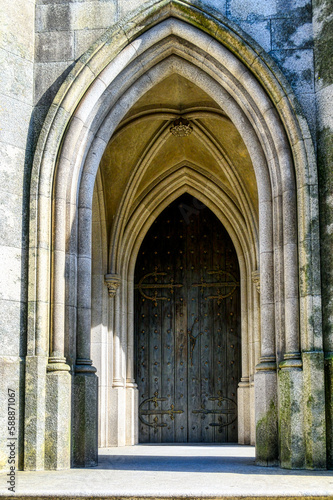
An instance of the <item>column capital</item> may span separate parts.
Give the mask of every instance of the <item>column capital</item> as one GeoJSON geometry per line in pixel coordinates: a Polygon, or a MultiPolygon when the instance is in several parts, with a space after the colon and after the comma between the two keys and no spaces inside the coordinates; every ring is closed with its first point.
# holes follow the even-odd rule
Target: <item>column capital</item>
{"type": "Polygon", "coordinates": [[[117,290],[119,287],[121,283],[121,279],[119,275],[114,273],[110,274],[106,274],[104,278],[105,283],[108,288],[108,292],[110,297],[115,297],[117,290]]]}

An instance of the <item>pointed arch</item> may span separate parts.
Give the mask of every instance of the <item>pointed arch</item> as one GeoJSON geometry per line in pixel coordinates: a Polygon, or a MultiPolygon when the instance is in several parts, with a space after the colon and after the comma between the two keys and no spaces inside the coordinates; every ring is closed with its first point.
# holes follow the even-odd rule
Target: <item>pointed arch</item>
{"type": "MultiPolygon", "coordinates": [[[[308,127],[290,87],[274,63],[253,40],[215,11],[194,0],[162,0],[158,2],[147,2],[131,17],[107,31],[77,63],[57,94],[44,124],[35,154],[31,187],[30,234],[30,310],[36,319],[29,321],[28,340],[28,356],[48,357],[48,373],[68,373],[65,357],[65,309],[69,297],[73,297],[73,306],[77,314],[76,335],[77,358],[75,372],[82,375],[83,384],[92,380],[94,371],[90,361],[91,293],[91,230],[93,189],[100,160],[110,138],[127,111],[145,92],[173,71],[192,81],[199,81],[203,89],[231,116],[247,147],[256,173],[260,204],[259,241],[261,284],[262,370],[276,378],[275,340],[277,332],[285,337],[285,358],[288,368],[301,369],[300,351],[322,350],[317,189],[317,177],[314,153],[308,127]],[[68,283],[64,278],[69,257],[75,261],[76,279],[68,283]]],[[[93,445],[84,441],[78,445],[76,463],[94,462],[95,453],[89,454],[93,445]]],[[[276,387],[267,397],[263,409],[257,409],[257,419],[267,413],[269,401],[277,401],[276,387]]],[[[69,465],[69,446],[59,440],[59,450],[65,448],[61,464],[69,465]]],[[[118,310],[128,291],[123,285],[114,305],[118,310]]],[[[30,453],[26,451],[26,468],[29,468],[30,453]]],[[[272,440],[277,441],[277,429],[273,429],[272,440]]],[[[121,266],[108,271],[118,272],[121,266]]],[[[127,234],[125,227],[119,233],[127,234]]]]}

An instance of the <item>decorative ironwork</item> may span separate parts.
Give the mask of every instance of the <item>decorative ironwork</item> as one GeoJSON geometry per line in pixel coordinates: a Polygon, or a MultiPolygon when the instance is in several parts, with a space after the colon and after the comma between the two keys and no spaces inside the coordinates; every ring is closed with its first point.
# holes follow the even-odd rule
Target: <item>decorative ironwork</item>
{"type": "Polygon", "coordinates": [[[159,402],[167,401],[168,398],[162,397],[158,397],[158,391],[154,392],[154,397],[144,400],[139,406],[139,418],[142,423],[150,427],[154,428],[154,432],[157,432],[158,428],[168,427],[164,421],[159,422],[159,416],[165,415],[169,415],[172,422],[175,418],[175,414],[180,414],[185,412],[182,410],[175,410],[175,406],[171,403],[170,409],[166,410],[159,408],[159,402]],[[142,415],[151,416],[155,416],[152,423],[144,419],[142,415]],[[152,402],[155,409],[143,408],[148,403],[152,402]]]}
{"type": "Polygon", "coordinates": [[[177,119],[173,121],[171,128],[170,126],[170,131],[174,136],[179,137],[183,137],[188,136],[193,132],[193,128],[188,120],[184,118],[180,117],[177,119]]]}
{"type": "Polygon", "coordinates": [[[218,397],[209,397],[207,400],[217,402],[218,409],[207,409],[203,403],[200,410],[192,410],[192,413],[197,414],[201,414],[203,419],[205,419],[207,415],[218,415],[218,423],[213,422],[208,425],[214,427],[218,427],[218,432],[221,433],[224,427],[231,425],[237,418],[237,406],[236,402],[228,398],[222,396],[221,391],[218,391],[218,397]],[[222,415],[226,415],[226,419],[223,419],[222,415]]]}
{"type": "Polygon", "coordinates": [[[199,332],[196,336],[193,335],[193,331],[195,324],[199,322],[199,318],[196,318],[190,330],[188,330],[188,335],[190,342],[190,354],[191,366],[193,366],[193,353],[198,337],[203,334],[203,332],[199,332]]]}
{"type": "Polygon", "coordinates": [[[214,271],[208,271],[207,274],[212,275],[218,275],[219,281],[215,282],[208,282],[201,276],[201,283],[195,283],[191,286],[201,288],[201,293],[203,294],[205,288],[217,288],[217,294],[208,296],[209,299],[217,299],[218,305],[225,299],[231,296],[235,292],[236,288],[240,286],[240,283],[236,281],[235,277],[229,272],[221,270],[214,271]],[[222,293],[221,288],[223,287],[228,288],[232,288],[230,292],[226,293],[222,293]],[[231,279],[230,281],[224,280],[222,282],[222,277],[224,274],[227,278],[230,277],[231,279]]]}
{"type": "Polygon", "coordinates": [[[135,289],[138,289],[144,298],[153,302],[156,307],[157,305],[157,300],[167,300],[167,297],[159,296],[158,289],[167,289],[172,294],[174,293],[174,289],[183,287],[183,284],[174,284],[174,280],[171,279],[170,283],[158,283],[158,276],[167,276],[167,273],[163,272],[158,272],[156,267],[154,273],[149,273],[144,276],[135,287],[135,289]],[[144,283],[147,278],[153,277],[155,282],[156,283],[144,283]],[[146,294],[143,290],[154,290],[153,295],[151,296],[146,294]]]}

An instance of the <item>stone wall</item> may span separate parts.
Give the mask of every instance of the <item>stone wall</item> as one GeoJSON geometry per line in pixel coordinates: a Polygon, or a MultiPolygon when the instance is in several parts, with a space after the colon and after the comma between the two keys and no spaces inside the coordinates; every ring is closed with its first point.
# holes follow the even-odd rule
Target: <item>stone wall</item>
{"type": "Polygon", "coordinates": [[[326,392],[328,412],[327,431],[329,453],[328,458],[329,466],[333,468],[333,402],[332,398],[333,388],[332,384],[333,342],[333,258],[332,254],[333,242],[333,123],[333,70],[332,65],[333,43],[333,3],[329,0],[314,0],[314,31],[315,53],[315,86],[317,106],[318,169],[321,218],[321,247],[322,269],[326,271],[322,273],[323,317],[324,348],[326,353],[326,376],[327,388],[326,392]]]}
{"type": "MultiPolygon", "coordinates": [[[[142,0],[35,0],[7,0],[0,0],[3,17],[0,38],[0,62],[2,69],[0,77],[0,257],[3,267],[0,291],[0,316],[2,325],[0,339],[0,377],[4,382],[0,390],[0,404],[6,408],[7,388],[17,390],[19,407],[23,406],[24,367],[23,359],[26,354],[27,294],[28,283],[27,264],[30,174],[34,147],[47,112],[60,86],[78,59],[107,29],[142,5],[142,0]]],[[[333,40],[333,9],[331,0],[227,0],[206,0],[206,4],[215,9],[250,35],[277,63],[291,84],[308,120],[314,140],[318,142],[318,150],[320,185],[322,256],[323,261],[324,331],[326,336],[328,396],[333,415],[333,402],[330,398],[333,381],[330,353],[333,353],[333,273],[332,244],[333,204],[332,200],[333,184],[332,164],[333,158],[333,77],[332,62],[333,40]]],[[[0,467],[7,467],[6,434],[0,445],[0,467]]],[[[329,447],[333,450],[333,434],[331,430],[333,419],[328,418],[329,447]]],[[[2,412],[0,418],[1,429],[6,429],[6,412],[2,412]]],[[[22,439],[22,410],[19,414],[18,431],[22,439]]],[[[20,443],[19,466],[22,467],[22,445],[20,443]]],[[[333,467],[333,456],[329,464],[333,467]]]]}
{"type": "MultiPolygon", "coordinates": [[[[144,2],[140,0],[89,0],[83,1],[61,0],[38,0],[36,8],[36,76],[35,80],[36,130],[37,136],[50,104],[61,84],[71,69],[74,62],[102,35],[104,31],[125,16],[129,16],[144,2]]],[[[278,64],[290,82],[304,110],[315,139],[315,111],[313,45],[312,14],[311,0],[206,0],[205,4],[225,16],[236,24],[255,40],[278,64]]]]}
{"type": "MultiPolygon", "coordinates": [[[[0,379],[2,383],[0,389],[0,402],[2,410],[0,414],[0,423],[2,431],[0,446],[0,468],[5,467],[8,457],[6,425],[8,388],[15,389],[20,410],[17,414],[18,431],[22,439],[23,395],[23,364],[22,359],[26,353],[27,293],[27,266],[29,199],[29,182],[32,153],[31,143],[32,129],[33,92],[34,40],[35,5],[33,0],[1,1],[2,14],[0,40],[0,158],[0,259],[2,266],[0,294],[0,314],[1,322],[0,345],[0,379]]],[[[19,462],[22,466],[22,456],[20,447],[19,462]]]]}

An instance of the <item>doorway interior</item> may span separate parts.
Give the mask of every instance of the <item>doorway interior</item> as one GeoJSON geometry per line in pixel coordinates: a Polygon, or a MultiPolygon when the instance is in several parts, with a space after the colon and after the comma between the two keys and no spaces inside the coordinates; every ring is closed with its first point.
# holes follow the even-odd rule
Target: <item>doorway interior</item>
{"type": "Polygon", "coordinates": [[[139,391],[139,443],[238,443],[237,414],[237,389],[241,374],[240,305],[240,274],[236,252],[230,237],[218,218],[196,198],[188,194],[183,194],[166,208],[153,223],[142,244],[138,255],[135,272],[135,376],[139,391]]]}

